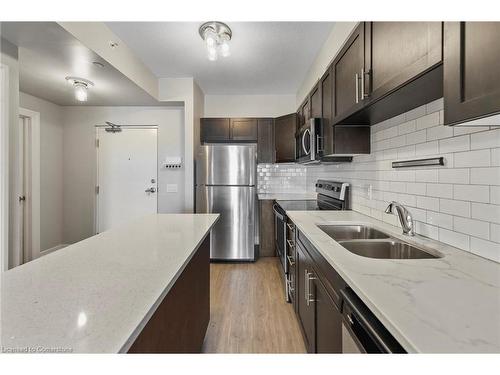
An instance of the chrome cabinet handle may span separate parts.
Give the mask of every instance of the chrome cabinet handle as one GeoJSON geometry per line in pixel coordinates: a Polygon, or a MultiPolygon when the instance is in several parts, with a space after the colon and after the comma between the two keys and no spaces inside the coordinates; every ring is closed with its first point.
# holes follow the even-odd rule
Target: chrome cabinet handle
{"type": "Polygon", "coordinates": [[[288,228],[292,231],[295,231],[295,226],[293,224],[287,223],[288,228]]]}
{"type": "Polygon", "coordinates": [[[356,94],[355,102],[358,103],[359,103],[359,76],[357,72],[355,75],[355,96],[356,94]]]}
{"type": "Polygon", "coordinates": [[[308,305],[309,305],[308,300],[309,295],[308,286],[308,273],[307,269],[305,269],[304,284],[304,297],[307,304],[308,305]]]}
{"type": "Polygon", "coordinates": [[[354,322],[351,315],[349,314],[346,315],[346,316],[349,323],[352,325],[354,324],[354,322]]]}
{"type": "Polygon", "coordinates": [[[289,239],[286,240],[288,245],[290,248],[294,248],[295,246],[295,244],[289,239]]]}
{"type": "Polygon", "coordinates": [[[148,193],[154,193],[156,192],[156,188],[154,187],[153,187],[146,189],[145,192],[148,193]]]}
{"type": "Polygon", "coordinates": [[[287,279],[286,281],[288,286],[288,290],[291,292],[294,292],[294,287],[293,289],[292,283],[290,279],[287,279]]]}
{"type": "Polygon", "coordinates": [[[317,301],[315,299],[311,299],[310,286],[310,281],[312,280],[316,280],[316,277],[310,275],[313,275],[313,273],[307,273],[306,276],[307,291],[306,302],[307,306],[308,306],[312,303],[317,301]]]}
{"type": "Polygon", "coordinates": [[[295,261],[294,260],[291,256],[287,255],[287,259],[290,265],[290,266],[294,266],[295,265],[295,261]]]}
{"type": "Polygon", "coordinates": [[[361,71],[361,100],[364,100],[365,98],[365,92],[364,75],[365,75],[364,68],[362,68],[361,71]]]}

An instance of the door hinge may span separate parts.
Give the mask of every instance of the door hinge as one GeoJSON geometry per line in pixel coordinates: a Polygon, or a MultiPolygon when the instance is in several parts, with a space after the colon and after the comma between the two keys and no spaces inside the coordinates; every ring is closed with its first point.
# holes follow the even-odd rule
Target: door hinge
{"type": "Polygon", "coordinates": [[[95,190],[97,195],[98,193],[99,195],[99,189],[100,191],[99,186],[96,186],[95,190]]]}
{"type": "Polygon", "coordinates": [[[99,148],[99,139],[96,139],[96,147],[99,148]]]}

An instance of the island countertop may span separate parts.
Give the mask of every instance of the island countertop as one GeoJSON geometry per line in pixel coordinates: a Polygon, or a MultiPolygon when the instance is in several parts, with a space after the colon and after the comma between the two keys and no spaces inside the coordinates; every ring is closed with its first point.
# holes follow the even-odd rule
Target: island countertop
{"type": "Polygon", "coordinates": [[[144,217],[126,225],[97,235],[3,273],[1,287],[1,344],[3,352],[20,351],[95,352],[117,353],[126,352],[177,279],[218,218],[218,214],[157,214],[144,217]]]}
{"type": "Polygon", "coordinates": [[[403,236],[400,229],[353,211],[287,211],[288,216],[302,233],[314,246],[408,352],[440,353],[487,352],[500,353],[500,264],[436,241],[418,235],[414,237],[403,236]],[[351,224],[366,224],[382,230],[394,237],[441,254],[443,258],[403,260],[367,258],[351,253],[317,227],[318,224],[346,225],[351,224]]]}

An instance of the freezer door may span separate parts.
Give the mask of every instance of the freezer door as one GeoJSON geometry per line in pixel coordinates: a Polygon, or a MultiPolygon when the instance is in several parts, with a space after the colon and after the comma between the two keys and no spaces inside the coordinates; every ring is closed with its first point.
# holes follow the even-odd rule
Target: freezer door
{"type": "Polygon", "coordinates": [[[196,192],[196,201],[197,213],[219,213],[220,217],[218,221],[212,229],[211,234],[211,259],[216,260],[255,260],[255,255],[254,251],[255,243],[255,210],[256,192],[255,187],[229,186],[198,186],[196,192]]]}
{"type": "Polygon", "coordinates": [[[197,159],[197,172],[196,185],[241,185],[254,186],[256,177],[256,144],[211,144],[201,146],[197,159]]]}

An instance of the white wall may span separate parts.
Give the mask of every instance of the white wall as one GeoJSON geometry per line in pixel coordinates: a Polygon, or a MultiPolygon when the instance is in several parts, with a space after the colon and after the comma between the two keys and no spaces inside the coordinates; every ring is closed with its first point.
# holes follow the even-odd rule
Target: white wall
{"type": "Polygon", "coordinates": [[[296,109],[296,100],[295,95],[205,95],[205,106],[204,117],[276,117],[294,112],[296,109]]]}
{"type": "Polygon", "coordinates": [[[59,245],[63,243],[63,139],[63,107],[57,105],[42,99],[21,92],[19,96],[19,103],[20,107],[40,113],[40,229],[40,250],[43,251],[59,245]]]}
{"type": "Polygon", "coordinates": [[[161,167],[161,162],[168,156],[175,156],[184,154],[184,107],[65,107],[64,116],[64,181],[63,185],[64,207],[64,243],[72,243],[93,235],[94,229],[94,212],[96,161],[95,134],[95,125],[102,125],[107,120],[118,124],[141,125],[158,125],[158,149],[159,163],[158,186],[159,191],[158,200],[159,211],[163,213],[172,212],[184,212],[185,190],[184,180],[185,168],[173,171],[161,167]],[[166,183],[174,183],[178,185],[178,193],[166,193],[166,183]]]}
{"type": "MultiPolygon", "coordinates": [[[[8,130],[9,144],[17,143],[19,123],[18,119],[19,95],[19,74],[18,51],[17,47],[4,39],[0,39],[0,43],[1,51],[0,55],[2,64],[6,65],[9,69],[9,93],[8,95],[9,107],[8,130]]],[[[18,180],[15,172],[18,161],[17,155],[13,147],[9,147],[8,154],[8,162],[9,166],[8,179],[8,223],[8,247],[9,251],[8,258],[8,267],[10,268],[21,263],[18,255],[14,253],[12,244],[14,232],[12,223],[16,223],[19,219],[16,215],[17,210],[12,206],[18,202],[16,196],[18,180]]]]}
{"type": "Polygon", "coordinates": [[[310,68],[296,94],[296,109],[301,104],[312,88],[321,77],[328,66],[356,26],[358,22],[335,22],[331,32],[310,68]]]}

